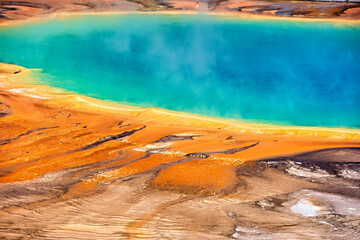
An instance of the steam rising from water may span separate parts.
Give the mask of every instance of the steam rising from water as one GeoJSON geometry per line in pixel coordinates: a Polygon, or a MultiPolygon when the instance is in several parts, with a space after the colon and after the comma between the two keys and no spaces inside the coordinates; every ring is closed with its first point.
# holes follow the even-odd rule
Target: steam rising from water
{"type": "Polygon", "coordinates": [[[64,20],[54,20],[42,23],[24,25],[0,30],[0,61],[17,64],[32,68],[42,68],[54,77],[42,79],[48,84],[104,99],[109,99],[135,105],[157,107],[218,117],[254,120],[295,125],[359,127],[360,111],[360,84],[359,80],[360,58],[360,35],[358,30],[346,26],[338,27],[330,23],[301,23],[280,21],[226,20],[202,15],[194,16],[170,15],[135,15],[88,17],[64,20]]]}

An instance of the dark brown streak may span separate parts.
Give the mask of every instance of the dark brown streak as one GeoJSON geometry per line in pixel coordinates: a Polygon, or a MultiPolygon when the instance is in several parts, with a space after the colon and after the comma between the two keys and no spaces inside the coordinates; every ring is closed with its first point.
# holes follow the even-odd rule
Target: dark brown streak
{"type": "Polygon", "coordinates": [[[92,3],[73,3],[73,5],[75,5],[84,6],[88,8],[86,9],[92,9],[96,7],[96,5],[92,3]]]}
{"type": "Polygon", "coordinates": [[[0,146],[3,145],[10,143],[18,139],[23,136],[30,134],[34,132],[50,129],[59,128],[59,126],[54,126],[56,127],[49,127],[33,129],[21,134],[16,137],[13,138],[0,140],[0,146]]]}
{"type": "Polygon", "coordinates": [[[173,135],[169,135],[164,137],[163,137],[153,142],[153,143],[170,142],[176,141],[189,140],[194,140],[194,137],[199,137],[203,135],[197,135],[185,136],[173,135]]]}
{"type": "Polygon", "coordinates": [[[126,1],[133,2],[139,4],[140,4],[143,6],[142,10],[148,10],[165,9],[172,9],[173,7],[172,5],[166,2],[163,2],[159,0],[128,0],[126,1]]]}
{"type": "Polygon", "coordinates": [[[122,133],[115,135],[111,135],[101,138],[97,141],[88,145],[85,146],[79,149],[74,150],[67,153],[65,154],[68,154],[82,151],[92,149],[106,142],[114,140],[120,140],[120,139],[131,135],[138,131],[139,131],[145,128],[147,126],[143,126],[143,127],[129,131],[126,131],[122,133]]]}
{"type": "Polygon", "coordinates": [[[10,106],[5,103],[1,102],[0,101],[0,105],[3,105],[8,108],[12,108],[10,106]]]}
{"type": "Polygon", "coordinates": [[[4,1],[0,2],[0,7],[7,6],[22,6],[36,8],[40,8],[48,10],[52,8],[52,6],[48,4],[36,3],[29,2],[15,1],[4,1]]]}
{"type": "Polygon", "coordinates": [[[120,121],[116,126],[120,128],[126,127],[131,125],[129,123],[125,125],[121,125],[125,122],[124,121],[120,121]]]}
{"type": "Polygon", "coordinates": [[[224,150],[208,151],[209,152],[191,153],[184,155],[188,157],[201,158],[207,158],[211,155],[216,154],[232,154],[248,149],[252,147],[254,147],[259,144],[259,141],[255,143],[247,146],[236,148],[224,150]]]}

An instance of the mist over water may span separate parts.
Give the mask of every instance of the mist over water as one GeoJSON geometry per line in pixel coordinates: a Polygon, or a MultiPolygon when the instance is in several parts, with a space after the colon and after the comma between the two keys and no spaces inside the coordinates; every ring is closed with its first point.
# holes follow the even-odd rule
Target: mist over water
{"type": "Polygon", "coordinates": [[[268,123],[292,125],[360,128],[360,26],[337,25],[323,22],[302,22],[278,20],[267,21],[263,20],[225,19],[203,15],[177,15],[129,14],[113,16],[91,16],[6,27],[0,29],[0,62],[16,64],[31,68],[42,68],[47,75],[41,80],[49,85],[62,88],[102,99],[113,100],[132,105],[162,108],[216,117],[252,120],[268,123]]]}

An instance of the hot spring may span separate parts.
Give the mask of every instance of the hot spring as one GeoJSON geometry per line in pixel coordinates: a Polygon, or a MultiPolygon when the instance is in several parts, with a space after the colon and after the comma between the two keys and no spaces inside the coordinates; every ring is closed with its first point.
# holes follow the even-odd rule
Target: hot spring
{"type": "Polygon", "coordinates": [[[87,16],[28,23],[0,28],[0,62],[20,65],[29,68],[42,68],[45,74],[39,74],[40,82],[52,86],[101,99],[115,101],[129,105],[160,108],[198,114],[206,116],[283,125],[314,126],[360,128],[360,25],[313,21],[268,20],[217,17],[205,15],[125,14],[123,15],[87,16]]]}

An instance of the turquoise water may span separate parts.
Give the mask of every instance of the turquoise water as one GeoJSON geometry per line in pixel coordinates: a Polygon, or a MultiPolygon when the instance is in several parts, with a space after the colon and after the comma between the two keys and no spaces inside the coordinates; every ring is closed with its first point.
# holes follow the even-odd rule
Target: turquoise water
{"type": "Polygon", "coordinates": [[[31,68],[42,68],[48,75],[41,80],[47,84],[95,97],[145,107],[156,107],[216,117],[251,120],[261,122],[290,125],[360,128],[360,25],[351,26],[320,22],[302,22],[278,20],[233,20],[201,15],[180,15],[131,14],[112,16],[89,16],[0,28],[0,62],[16,64],[31,68]]]}

